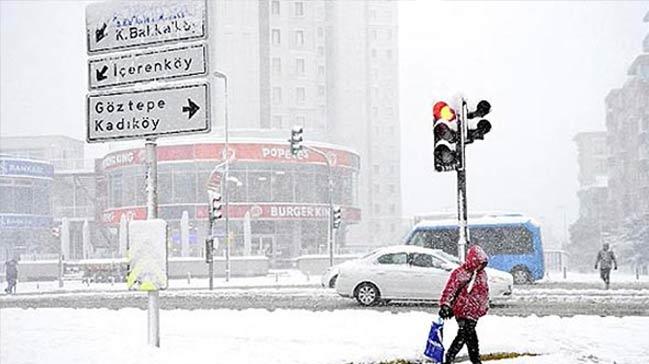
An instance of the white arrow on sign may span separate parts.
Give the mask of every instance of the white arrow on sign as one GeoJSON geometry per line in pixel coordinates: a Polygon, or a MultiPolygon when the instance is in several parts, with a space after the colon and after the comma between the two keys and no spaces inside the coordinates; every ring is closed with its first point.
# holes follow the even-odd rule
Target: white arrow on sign
{"type": "Polygon", "coordinates": [[[183,85],[149,90],[125,91],[102,94],[88,95],[87,102],[87,142],[92,143],[123,139],[136,139],[169,135],[204,133],[209,132],[211,127],[209,115],[210,106],[209,101],[209,83],[204,83],[189,85],[183,85]]]}
{"type": "Polygon", "coordinates": [[[86,25],[88,53],[92,54],[106,51],[127,49],[149,45],[186,40],[204,39],[207,34],[206,23],[207,25],[206,1],[151,0],[147,1],[113,1],[91,4],[86,7],[86,25]]]}
{"type": "Polygon", "coordinates": [[[119,56],[93,59],[88,62],[88,70],[89,88],[93,89],[151,81],[186,78],[206,75],[208,71],[207,60],[207,51],[205,44],[175,47],[166,49],[127,54],[119,56]]]}

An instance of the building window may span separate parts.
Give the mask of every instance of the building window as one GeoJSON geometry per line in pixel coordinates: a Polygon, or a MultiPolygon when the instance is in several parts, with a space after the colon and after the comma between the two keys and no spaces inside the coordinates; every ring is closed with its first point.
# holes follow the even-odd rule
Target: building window
{"type": "Polygon", "coordinates": [[[280,87],[273,87],[272,96],[272,100],[274,104],[280,104],[282,101],[282,91],[280,87]]]}
{"type": "Polygon", "coordinates": [[[318,46],[317,51],[319,56],[323,56],[324,54],[324,47],[320,46],[318,46]]]}
{"type": "Polygon", "coordinates": [[[297,58],[296,61],[296,74],[299,75],[304,75],[305,73],[305,62],[304,58],[297,58]]]}
{"type": "Polygon", "coordinates": [[[373,166],[373,173],[375,174],[379,174],[380,172],[380,166],[376,164],[374,165],[373,166]]]}
{"type": "Polygon", "coordinates": [[[304,87],[297,87],[296,90],[296,102],[299,104],[304,104],[305,100],[305,94],[306,92],[304,87]]]}
{"type": "Polygon", "coordinates": [[[272,62],[272,70],[273,74],[277,76],[281,76],[281,58],[277,57],[273,57],[272,62]]]}
{"type": "Polygon", "coordinates": [[[390,174],[394,175],[396,172],[396,167],[395,165],[391,165],[390,168],[390,174]]]}
{"type": "Polygon", "coordinates": [[[391,214],[397,213],[396,212],[396,208],[395,204],[390,204],[389,210],[391,214]]]}
{"type": "Polygon", "coordinates": [[[274,115],[272,119],[272,127],[275,129],[281,129],[282,127],[282,116],[278,115],[274,115]]]}
{"type": "Polygon", "coordinates": [[[320,76],[324,76],[325,71],[325,67],[321,65],[319,65],[318,68],[318,75],[320,76]]]}
{"type": "Polygon", "coordinates": [[[318,27],[317,32],[318,38],[323,38],[324,36],[324,31],[323,27],[318,27]]]}
{"type": "Polygon", "coordinates": [[[381,208],[379,204],[375,204],[374,207],[374,213],[376,214],[380,214],[381,212],[381,208]]]}
{"type": "Polygon", "coordinates": [[[272,44],[275,45],[280,45],[281,41],[280,30],[278,29],[272,29],[272,44]]]}
{"type": "Polygon", "coordinates": [[[325,94],[325,86],[321,85],[319,85],[318,88],[318,95],[320,96],[324,96],[325,94]]]}
{"type": "Polygon", "coordinates": [[[295,119],[295,125],[298,126],[305,126],[305,120],[304,116],[296,116],[295,119]]]}
{"type": "Polygon", "coordinates": [[[369,13],[370,13],[370,19],[372,20],[376,20],[377,16],[376,15],[376,10],[372,9],[371,9],[369,13]]]}
{"type": "Polygon", "coordinates": [[[377,30],[372,30],[371,33],[371,39],[373,40],[377,40],[378,36],[377,30]]]}
{"type": "Polygon", "coordinates": [[[272,3],[272,14],[275,15],[279,15],[280,13],[280,1],[278,0],[273,0],[272,3]]]}
{"type": "Polygon", "coordinates": [[[377,54],[377,53],[376,49],[372,49],[371,52],[371,56],[372,58],[376,58],[377,54]]]}
{"type": "Polygon", "coordinates": [[[296,46],[300,47],[304,46],[304,31],[300,30],[295,32],[295,40],[296,46]]]}
{"type": "Polygon", "coordinates": [[[260,128],[263,129],[269,129],[270,127],[270,122],[268,118],[261,118],[260,121],[260,128]]]}
{"type": "Polygon", "coordinates": [[[372,106],[372,117],[376,118],[377,116],[378,118],[378,107],[374,106],[373,108],[372,106]]]}
{"type": "Polygon", "coordinates": [[[395,193],[395,185],[393,184],[389,184],[388,187],[390,193],[395,193]]]}
{"type": "Polygon", "coordinates": [[[303,2],[295,2],[295,16],[303,16],[304,14],[304,9],[303,2]]]}
{"type": "Polygon", "coordinates": [[[386,53],[386,58],[388,59],[392,59],[393,52],[391,51],[393,50],[387,50],[386,53]]]}

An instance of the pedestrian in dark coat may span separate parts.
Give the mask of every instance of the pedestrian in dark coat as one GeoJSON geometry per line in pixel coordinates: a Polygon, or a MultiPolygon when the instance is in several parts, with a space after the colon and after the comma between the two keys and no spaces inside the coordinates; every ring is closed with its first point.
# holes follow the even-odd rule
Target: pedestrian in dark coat
{"type": "Polygon", "coordinates": [[[18,272],[17,269],[17,263],[15,259],[11,259],[5,263],[5,271],[7,283],[7,287],[5,290],[6,293],[10,294],[16,292],[16,284],[18,272]]]}
{"type": "Polygon", "coordinates": [[[618,268],[617,263],[615,255],[612,250],[609,250],[609,243],[604,243],[601,250],[598,252],[596,261],[595,265],[595,269],[597,269],[599,263],[600,275],[601,279],[605,282],[605,289],[609,289],[610,277],[610,273],[612,266],[616,271],[618,268]]]}
{"type": "Polygon", "coordinates": [[[457,335],[446,353],[445,363],[452,363],[460,350],[466,342],[471,363],[481,363],[479,351],[479,342],[475,329],[478,319],[486,314],[489,308],[489,290],[487,273],[484,269],[488,262],[488,256],[480,246],[474,244],[468,250],[465,262],[459,267],[453,270],[441,295],[439,316],[444,319],[448,319],[454,315],[459,327],[457,335]]]}

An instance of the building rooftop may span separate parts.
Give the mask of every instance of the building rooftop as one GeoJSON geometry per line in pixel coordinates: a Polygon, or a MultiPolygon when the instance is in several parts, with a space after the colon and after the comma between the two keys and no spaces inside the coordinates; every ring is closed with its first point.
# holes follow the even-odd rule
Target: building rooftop
{"type": "Polygon", "coordinates": [[[636,58],[631,65],[628,70],[627,75],[631,76],[635,76],[638,75],[641,66],[645,65],[649,65],[649,54],[642,54],[636,57],[636,58]]]}

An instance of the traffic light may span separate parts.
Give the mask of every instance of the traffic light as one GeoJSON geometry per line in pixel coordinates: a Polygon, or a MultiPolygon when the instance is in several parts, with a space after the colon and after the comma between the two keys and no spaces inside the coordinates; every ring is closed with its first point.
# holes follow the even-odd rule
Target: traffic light
{"type": "Polygon", "coordinates": [[[220,193],[214,193],[212,196],[211,200],[210,213],[210,218],[213,220],[217,220],[222,218],[223,216],[223,208],[222,197],[220,193]]]}
{"type": "Polygon", "coordinates": [[[342,214],[341,207],[339,206],[335,206],[333,209],[333,221],[332,219],[333,228],[337,229],[338,228],[340,227],[342,220],[342,214]]]}
{"type": "Polygon", "coordinates": [[[438,172],[456,170],[458,162],[457,145],[459,139],[457,117],[456,112],[446,103],[441,101],[434,104],[433,110],[434,152],[434,162],[435,168],[438,172]]]}
{"type": "Polygon", "coordinates": [[[302,134],[303,132],[303,128],[299,126],[296,126],[292,128],[291,133],[291,138],[289,139],[291,151],[291,154],[295,156],[302,149],[302,145],[301,144],[303,140],[302,134]]]}
{"type": "Polygon", "coordinates": [[[491,107],[490,103],[485,100],[483,100],[478,103],[476,110],[467,113],[467,117],[469,120],[476,119],[481,119],[476,123],[472,122],[474,121],[469,121],[467,127],[467,133],[466,144],[471,143],[475,140],[480,140],[484,139],[484,135],[488,133],[491,129],[491,123],[487,120],[482,118],[487,115],[490,111],[491,107]]]}
{"type": "Polygon", "coordinates": [[[205,255],[206,263],[210,263],[213,262],[213,256],[214,242],[213,238],[209,237],[208,237],[205,242],[205,255]]]}

